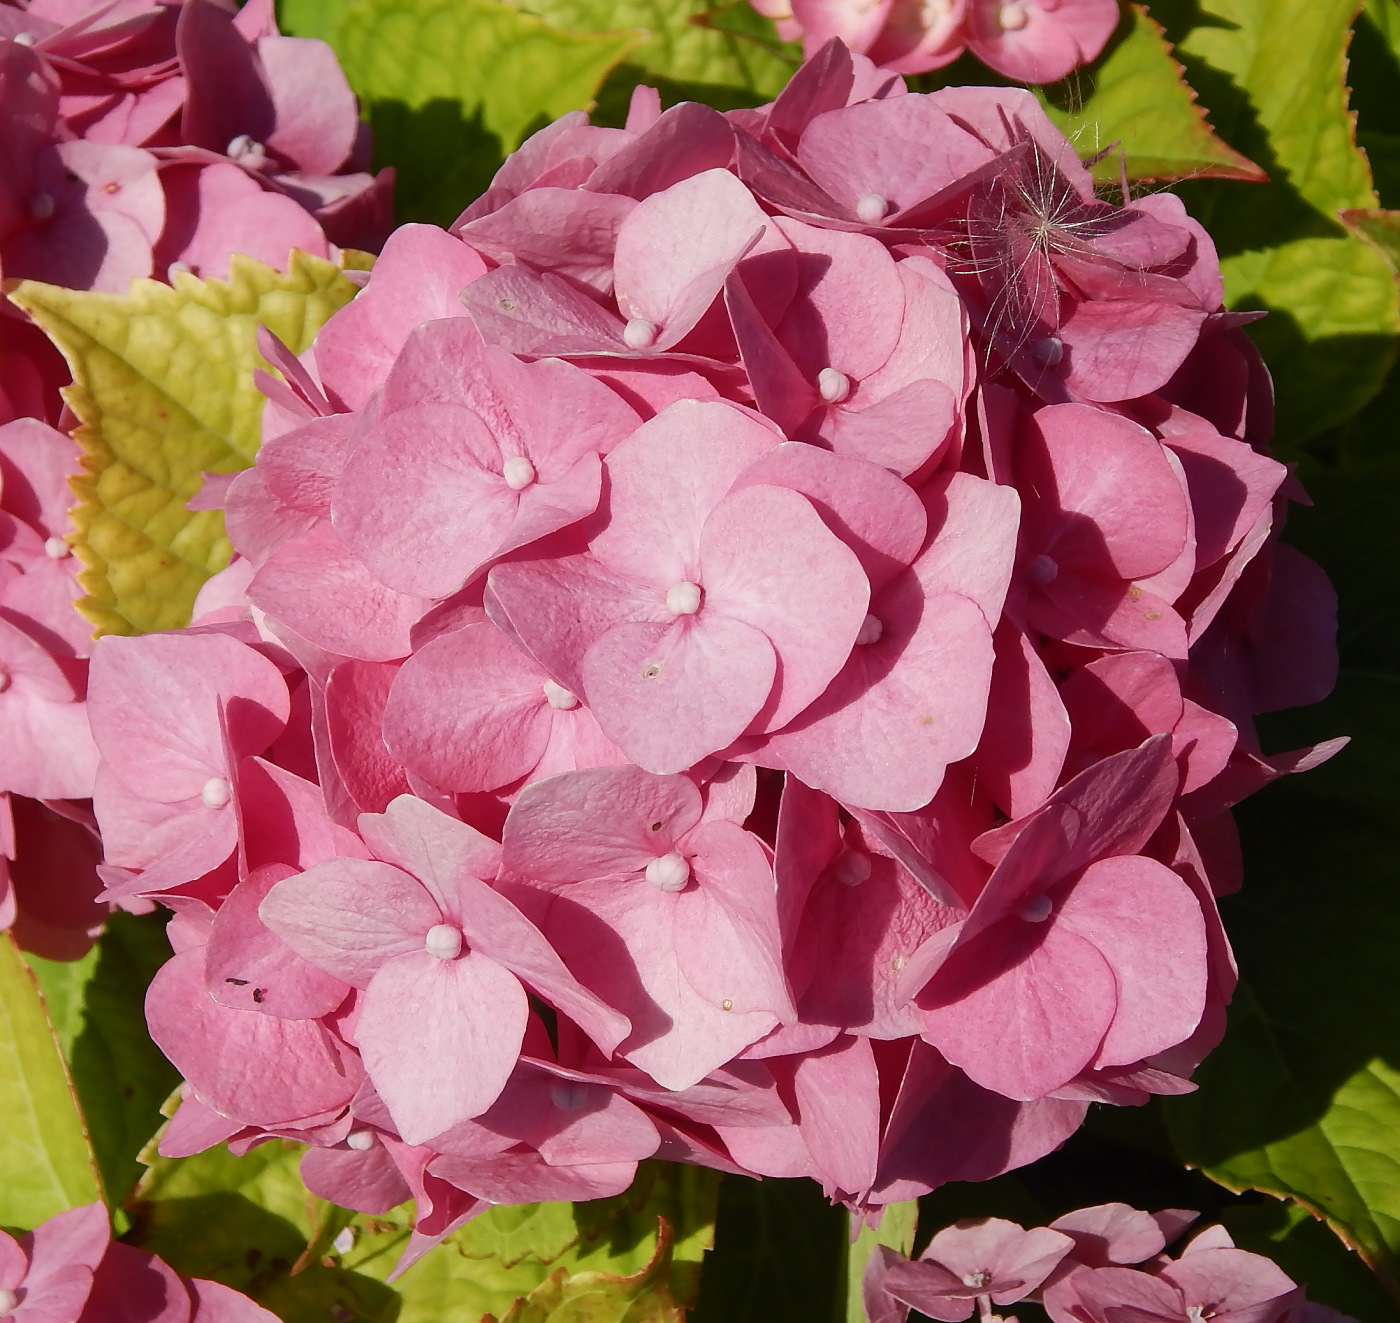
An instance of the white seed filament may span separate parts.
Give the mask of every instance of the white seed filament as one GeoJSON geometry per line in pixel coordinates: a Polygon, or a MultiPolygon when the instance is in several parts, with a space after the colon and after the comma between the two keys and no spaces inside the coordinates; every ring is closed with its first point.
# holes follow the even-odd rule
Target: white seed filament
{"type": "Polygon", "coordinates": [[[833,866],[833,870],[836,876],[843,885],[853,887],[860,885],[870,877],[873,866],[868,855],[859,851],[846,849],[838,857],[833,866]]]}
{"type": "Polygon", "coordinates": [[[699,610],[702,598],[702,591],[699,585],[689,581],[680,581],[669,588],[666,595],[666,607],[674,615],[693,615],[699,610]]]}
{"type": "Polygon", "coordinates": [[[632,318],[627,323],[623,331],[623,342],[629,349],[638,350],[649,348],[655,343],[659,329],[651,322],[643,318],[632,318]]]}
{"type": "Polygon", "coordinates": [[[1042,893],[1032,896],[1024,903],[1019,911],[1019,917],[1029,923],[1041,923],[1048,919],[1053,911],[1053,902],[1049,896],[1042,893]]]}
{"type": "Polygon", "coordinates": [[[871,614],[867,614],[862,622],[857,634],[855,641],[857,645],[868,645],[878,642],[883,634],[883,624],[878,618],[871,614]]]}
{"type": "Polygon", "coordinates": [[[46,221],[54,215],[56,207],[55,198],[49,193],[39,193],[31,201],[29,210],[32,218],[36,221],[46,221]]]}
{"type": "Polygon", "coordinates": [[[554,1106],[562,1110],[577,1110],[587,1101],[588,1089],[582,1082],[562,1080],[553,1085],[550,1096],[554,1106]]]}
{"type": "Polygon", "coordinates": [[[204,805],[212,809],[219,809],[225,807],[231,800],[231,785],[225,778],[211,777],[204,784],[201,791],[201,799],[204,805]]]}
{"type": "Polygon", "coordinates": [[[646,881],[663,892],[678,892],[684,889],[690,878],[690,866],[688,860],[676,850],[653,859],[646,866],[645,875],[646,881]]]}
{"type": "Polygon", "coordinates": [[[1001,6],[998,15],[998,23],[1003,31],[1017,31],[1026,27],[1030,19],[1029,15],[1024,4],[1016,0],[1009,0],[1001,6]]]}
{"type": "Polygon", "coordinates": [[[347,1147],[356,1151],[367,1151],[374,1147],[376,1140],[374,1132],[370,1130],[359,1130],[349,1134],[346,1140],[347,1147]]]}
{"type": "Polygon", "coordinates": [[[463,946],[463,935],[460,929],[450,924],[438,924],[430,928],[425,937],[425,950],[435,958],[445,961],[457,958],[461,953],[463,946]]]}
{"type": "Polygon", "coordinates": [[[44,545],[45,555],[51,559],[58,560],[66,558],[70,553],[70,549],[64,538],[54,536],[47,538],[44,545]]]}
{"type": "Polygon", "coordinates": [[[851,386],[849,378],[845,374],[834,368],[828,366],[819,372],[817,380],[818,389],[823,401],[829,404],[836,404],[845,400],[849,395],[851,386]]]}
{"type": "Polygon", "coordinates": [[[1058,575],[1059,568],[1057,562],[1052,558],[1044,554],[1033,557],[1027,567],[1028,574],[1033,583],[1042,586],[1054,581],[1058,575]]]}
{"type": "Polygon", "coordinates": [[[535,468],[529,459],[523,456],[511,456],[504,461],[502,473],[506,484],[511,490],[520,491],[534,483],[537,476],[535,468]]]}
{"type": "Polygon", "coordinates": [[[546,679],[543,683],[543,692],[549,705],[553,708],[560,710],[573,710],[579,706],[580,700],[574,693],[550,679],[546,679]]]}
{"type": "Polygon", "coordinates": [[[856,205],[856,213],[859,220],[868,225],[875,225],[883,221],[889,209],[888,201],[884,196],[874,193],[861,196],[856,205]]]}

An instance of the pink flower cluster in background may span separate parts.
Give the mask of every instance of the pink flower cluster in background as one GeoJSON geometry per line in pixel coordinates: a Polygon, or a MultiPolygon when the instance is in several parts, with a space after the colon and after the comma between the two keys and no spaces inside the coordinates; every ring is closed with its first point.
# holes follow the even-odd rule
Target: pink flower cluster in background
{"type": "Polygon", "coordinates": [[[875,1248],[863,1278],[864,1304],[870,1323],[904,1323],[911,1309],[943,1323],[958,1323],[976,1312],[983,1323],[999,1318],[993,1309],[1026,1300],[1042,1304],[1054,1323],[1199,1323],[1203,1319],[1223,1318],[1263,1323],[1344,1323],[1345,1315],[1305,1300],[1302,1289],[1268,1258],[1236,1248],[1224,1226],[1211,1226],[1196,1234],[1174,1260],[1164,1252],[1197,1218],[1196,1212],[1174,1209],[1149,1214],[1117,1202],[1069,1212],[1046,1226],[1029,1229],[998,1218],[963,1220],[938,1232],[918,1259],[909,1260],[883,1245],[875,1248]]]}
{"type": "Polygon", "coordinates": [[[1252,715],[1321,698],[1334,681],[1334,599],[1319,569],[1275,540],[1293,480],[1268,454],[1270,384],[1222,294],[1211,241],[1171,195],[1110,206],[1028,92],[972,87],[918,96],[833,41],[768,108],[725,114],[638,89],[625,129],[567,116],[530,138],[450,231],[412,224],[392,235],[367,285],[298,361],[267,336],[265,439],[254,469],[209,480],[197,503],[224,510],[237,559],[204,587],[189,630],[98,642],[88,690],[108,900],[169,906],[176,954],[149,988],[148,1024],[187,1082],[163,1152],[298,1138],[311,1190],[368,1213],[417,1200],[415,1254],[490,1203],[611,1196],[654,1154],[737,1172],[817,1178],[831,1196],[863,1210],[1028,1163],[1064,1142],[1094,1101],[1129,1105],[1193,1089],[1188,1076],[1221,1035],[1235,971],[1214,898],[1239,884],[1230,804],[1337,746],[1266,757],[1252,715]]]}
{"type": "Polygon", "coordinates": [[[238,11],[218,0],[120,0],[116,3],[0,2],[0,117],[7,126],[0,157],[0,268],[6,278],[30,278],[70,287],[125,293],[129,279],[183,269],[204,277],[227,275],[230,252],[243,252],[282,269],[293,246],[326,257],[329,245],[376,248],[389,229],[392,174],[368,175],[369,138],[335,55],[323,41],[279,36],[269,0],[255,0],[238,11]]]}
{"type": "Polygon", "coordinates": [[[105,1323],[119,1318],[124,1323],[275,1323],[275,1316],[236,1291],[213,1281],[179,1276],[157,1256],[112,1240],[107,1210],[100,1202],[57,1214],[17,1240],[0,1230],[0,1319],[7,1323],[105,1323]]]}
{"type": "MultiPolygon", "coordinates": [[[[0,4],[0,276],[124,294],[132,277],[228,276],[230,254],[242,251],[283,270],[293,248],[328,257],[336,246],[378,247],[390,228],[392,171],[366,174],[370,141],[345,78],[326,43],[278,35],[270,4],[254,0],[237,13],[214,0],[168,3],[37,0],[0,4]]],[[[81,956],[111,908],[97,901],[100,849],[89,805],[97,762],[83,706],[92,627],[71,608],[80,592],[66,537],[70,532],[68,476],[79,469],[77,446],[55,426],[68,426],[59,392],[69,379],[65,363],[47,338],[9,304],[0,302],[0,748],[0,928],[13,924],[25,948],[59,960],[81,956]]]]}
{"type": "Polygon", "coordinates": [[[902,74],[919,74],[944,66],[967,50],[996,71],[1018,81],[1042,84],[1056,81],[1099,56],[1121,17],[1117,0],[751,0],[756,11],[774,20],[783,40],[801,40],[808,58],[834,37],[854,51],[865,55],[882,68],[902,74]]]}

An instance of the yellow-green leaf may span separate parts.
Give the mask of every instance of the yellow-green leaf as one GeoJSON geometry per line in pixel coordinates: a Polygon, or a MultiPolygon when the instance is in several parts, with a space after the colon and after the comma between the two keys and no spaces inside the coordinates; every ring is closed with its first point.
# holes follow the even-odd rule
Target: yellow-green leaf
{"type": "MultiPolygon", "coordinates": [[[[1125,14],[1121,38],[1095,67],[1044,91],[1050,117],[1075,141],[1082,155],[1096,154],[1118,143],[1130,178],[1168,180],[1198,177],[1225,177],[1262,182],[1266,177],[1262,169],[1215,135],[1161,28],[1142,5],[1132,4],[1125,14]]],[[[1096,164],[1095,175],[1108,181],[1119,178],[1120,158],[1116,149],[1096,164]]]]}
{"type": "Polygon", "coordinates": [[[75,380],[65,396],[81,424],[75,435],[83,451],[83,474],[74,480],[76,551],[85,567],[79,579],[88,594],[78,605],[101,633],[131,634],[184,626],[201,583],[228,563],[230,552],[220,511],[191,512],[184,504],[201,488],[201,471],[228,472],[251,465],[258,445],[263,398],[254,385],[256,325],[265,324],[296,353],[304,350],[322,324],[354,295],[355,287],[335,264],[295,252],[286,275],[239,254],[234,256],[229,279],[201,281],[188,274],[178,274],[173,288],[151,280],[135,280],[126,295],[85,292],[31,282],[21,282],[9,297],[42,327],[65,355],[75,380]]]}
{"type": "Polygon", "coordinates": [[[1189,79],[1210,106],[1213,125],[1229,142],[1267,170],[1270,183],[1245,186],[1221,179],[1188,184],[1182,189],[1190,209],[1206,226],[1219,249],[1230,306],[1271,312],[1251,330],[1273,373],[1278,395],[1278,436],[1287,448],[1347,419],[1377,393],[1393,358],[1400,316],[1392,270],[1380,253],[1342,227],[1340,210],[1378,206],[1366,158],[1356,146],[1348,101],[1346,54],[1356,0],[1152,0],[1152,14],[1166,25],[1189,79]]]}
{"type": "Polygon", "coordinates": [[[55,1214],[101,1199],[96,1166],[60,1050],[35,980],[10,934],[0,934],[0,1114],[5,1119],[0,1128],[0,1225],[29,1229],[55,1214]]]}
{"type": "Polygon", "coordinates": [[[863,1301],[862,1285],[866,1266],[876,1246],[887,1246],[908,1257],[912,1255],[919,1213],[918,1200],[908,1200],[885,1205],[878,1228],[863,1224],[847,1248],[845,1323],[866,1323],[867,1317],[863,1301]]]}
{"type": "Polygon", "coordinates": [[[503,1317],[500,1323],[682,1323],[684,1313],[671,1296],[669,1280],[672,1237],[669,1224],[663,1218],[659,1220],[655,1252],[650,1262],[634,1275],[624,1276],[602,1271],[571,1272],[561,1267],[526,1297],[518,1301],[503,1317]]]}
{"type": "Polygon", "coordinates": [[[1347,209],[1340,213],[1343,222],[1351,232],[1366,240],[1381,252],[1396,270],[1400,272],[1400,211],[1379,209],[1347,209]]]}
{"type": "MultiPolygon", "coordinates": [[[[559,30],[501,0],[355,0],[339,20],[336,44],[348,75],[360,96],[368,101],[395,100],[415,110],[437,99],[458,103],[467,116],[479,108],[485,127],[512,149],[536,119],[555,117],[588,104],[605,75],[639,40],[638,33],[623,31],[583,33],[559,30]]],[[[629,26],[619,17],[612,29],[629,26]]]]}

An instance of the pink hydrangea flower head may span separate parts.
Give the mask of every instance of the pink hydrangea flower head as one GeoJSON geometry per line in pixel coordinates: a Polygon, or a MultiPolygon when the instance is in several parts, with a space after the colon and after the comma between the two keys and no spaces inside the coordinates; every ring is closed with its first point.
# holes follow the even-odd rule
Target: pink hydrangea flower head
{"type": "Polygon", "coordinates": [[[897,1299],[944,1323],[955,1323],[970,1316],[979,1298],[1001,1305],[1015,1303],[1035,1290],[1074,1246],[1072,1238],[1049,1228],[1026,1229],[997,1217],[957,1223],[938,1232],[917,1261],[891,1266],[884,1275],[884,1290],[897,1299]]]}

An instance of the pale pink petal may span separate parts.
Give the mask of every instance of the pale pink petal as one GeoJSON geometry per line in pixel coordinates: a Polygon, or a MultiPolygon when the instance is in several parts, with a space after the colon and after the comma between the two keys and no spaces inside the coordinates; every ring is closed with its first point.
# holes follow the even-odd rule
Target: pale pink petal
{"type": "Polygon", "coordinates": [[[406,1143],[421,1143],[458,1122],[484,1112],[498,1096],[516,1063],[528,1013],[527,997],[517,978],[494,961],[470,951],[453,960],[442,960],[422,949],[392,958],[377,970],[366,992],[354,1033],[368,1073],[406,1143]]]}

